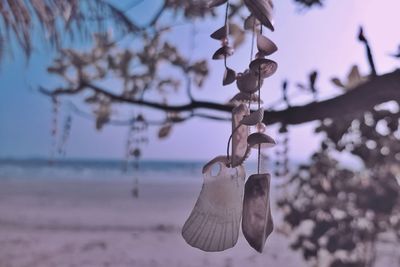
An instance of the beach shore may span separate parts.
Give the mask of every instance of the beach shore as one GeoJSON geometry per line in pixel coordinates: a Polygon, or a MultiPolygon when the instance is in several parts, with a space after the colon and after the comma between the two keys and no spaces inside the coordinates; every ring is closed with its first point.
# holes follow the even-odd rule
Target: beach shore
{"type": "Polygon", "coordinates": [[[49,266],[72,267],[92,267],[177,266],[187,267],[204,266],[226,267],[241,266],[294,266],[299,267],[304,265],[299,255],[290,250],[284,237],[274,232],[269,239],[263,254],[257,253],[248,246],[241,234],[238,243],[233,249],[217,253],[206,253],[187,245],[181,236],[180,231],[195,202],[201,187],[201,181],[182,183],[145,183],[140,185],[139,198],[133,198],[131,194],[132,182],[126,181],[68,180],[58,181],[47,179],[31,181],[6,179],[1,178],[0,183],[0,267],[45,267],[49,266]]]}

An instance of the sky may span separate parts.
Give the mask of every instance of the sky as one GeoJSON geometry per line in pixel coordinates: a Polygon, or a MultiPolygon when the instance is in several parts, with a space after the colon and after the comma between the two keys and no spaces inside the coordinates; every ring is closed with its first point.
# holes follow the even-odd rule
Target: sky
{"type": "MultiPolygon", "coordinates": [[[[279,46],[279,51],[271,57],[280,64],[277,73],[265,82],[262,92],[262,97],[266,103],[271,103],[280,97],[280,85],[283,79],[289,79],[293,83],[306,81],[309,73],[314,70],[318,70],[320,74],[318,85],[323,99],[342,93],[328,81],[335,76],[344,79],[353,64],[357,64],[365,75],[368,71],[368,65],[366,61],[364,48],[356,38],[360,24],[364,26],[366,35],[369,39],[375,56],[378,73],[385,73],[399,67],[399,62],[387,55],[396,51],[400,41],[400,17],[397,12],[400,8],[400,0],[352,0],[342,1],[326,0],[325,8],[316,8],[309,10],[301,10],[290,0],[275,1],[275,32],[266,34],[279,46]]],[[[50,155],[51,141],[51,123],[52,117],[50,100],[37,92],[37,86],[56,87],[59,81],[47,74],[46,69],[56,54],[38,42],[33,56],[27,61],[22,52],[16,49],[12,56],[4,56],[0,65],[0,158],[45,158],[50,155]]],[[[175,126],[170,137],[165,140],[157,140],[157,128],[150,128],[149,133],[150,143],[144,148],[143,155],[145,159],[194,160],[206,160],[224,153],[230,132],[230,123],[210,121],[202,119],[194,119],[183,124],[175,126]]],[[[107,126],[99,132],[95,129],[93,121],[74,115],[70,137],[67,146],[67,158],[123,158],[125,151],[125,145],[128,129],[124,127],[107,126]]],[[[223,16],[213,21],[196,21],[195,26],[183,26],[171,32],[171,40],[179,40],[179,45],[183,52],[189,53],[194,45],[193,58],[210,58],[219,45],[208,36],[223,24],[223,16]],[[197,33],[193,37],[193,27],[197,33]]],[[[320,137],[313,133],[316,122],[290,128],[290,157],[296,160],[307,160],[317,148],[320,137]]],[[[235,85],[222,87],[221,80],[224,70],[221,61],[210,61],[211,72],[203,89],[193,92],[198,99],[214,101],[225,101],[236,93],[235,85]]],[[[248,63],[251,37],[247,35],[247,42],[229,60],[229,64],[237,70],[244,70],[248,63]]],[[[133,18],[144,22],[151,12],[157,12],[155,1],[145,1],[130,12],[133,18]]],[[[311,96],[304,96],[296,99],[298,105],[311,101],[311,96]]],[[[268,128],[268,133],[273,136],[278,136],[276,125],[268,128]]],[[[295,96],[298,91],[292,86],[289,91],[295,96]]],[[[60,115],[59,121],[63,121],[67,113],[60,115]]],[[[148,116],[158,116],[155,112],[150,112],[148,116]]],[[[223,6],[217,11],[223,14],[223,6]]],[[[68,111],[64,104],[63,110],[68,111]]]]}

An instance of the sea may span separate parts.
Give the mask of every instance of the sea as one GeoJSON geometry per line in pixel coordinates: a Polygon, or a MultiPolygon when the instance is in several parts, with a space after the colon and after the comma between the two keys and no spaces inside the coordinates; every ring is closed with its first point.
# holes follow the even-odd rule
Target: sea
{"type": "MultiPolygon", "coordinates": [[[[92,180],[126,180],[139,179],[141,184],[147,182],[156,183],[183,182],[202,182],[202,168],[208,161],[177,161],[155,160],[140,160],[136,167],[134,161],[127,162],[123,160],[89,159],[62,159],[54,161],[50,161],[47,159],[0,159],[0,179],[29,179],[33,180],[38,179],[47,179],[58,180],[69,179],[92,180]]],[[[257,168],[256,162],[246,162],[246,169],[249,173],[257,168]]]]}

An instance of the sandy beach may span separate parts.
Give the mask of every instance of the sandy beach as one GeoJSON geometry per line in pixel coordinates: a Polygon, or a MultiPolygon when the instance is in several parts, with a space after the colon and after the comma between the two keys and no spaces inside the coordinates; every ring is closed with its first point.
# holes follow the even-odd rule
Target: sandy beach
{"type": "Polygon", "coordinates": [[[257,253],[248,246],[242,235],[234,248],[220,253],[206,253],[187,245],[181,236],[180,230],[194,203],[201,188],[201,181],[182,183],[149,183],[141,184],[139,198],[135,199],[130,195],[131,183],[127,181],[64,180],[60,181],[46,179],[33,181],[1,178],[0,183],[0,267],[45,267],[49,266],[66,267],[89,267],[179,266],[219,266],[223,267],[244,266],[305,266],[299,255],[288,249],[286,238],[274,232],[267,245],[263,254],[257,253]]]}

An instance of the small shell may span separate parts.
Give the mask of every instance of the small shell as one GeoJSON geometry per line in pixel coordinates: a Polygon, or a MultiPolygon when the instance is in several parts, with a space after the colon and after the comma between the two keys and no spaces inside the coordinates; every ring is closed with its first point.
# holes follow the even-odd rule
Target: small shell
{"type": "Polygon", "coordinates": [[[241,124],[249,126],[253,126],[261,122],[262,122],[264,115],[264,110],[265,109],[261,108],[256,111],[244,117],[240,122],[241,124]]]}
{"type": "Polygon", "coordinates": [[[274,28],[272,19],[272,15],[273,7],[272,0],[244,0],[244,3],[250,11],[261,23],[272,31],[274,31],[274,28]]]}
{"type": "Polygon", "coordinates": [[[263,133],[256,132],[248,136],[247,141],[249,147],[256,149],[258,149],[258,145],[262,146],[260,147],[263,148],[270,148],[276,145],[276,143],[274,139],[268,135],[267,135],[263,133]]]}
{"type": "Polygon", "coordinates": [[[228,85],[232,83],[236,80],[236,72],[233,70],[227,67],[224,74],[223,82],[223,86],[228,85]]]}
{"type": "Polygon", "coordinates": [[[250,63],[249,67],[254,73],[258,74],[259,70],[263,79],[270,77],[277,71],[277,64],[275,61],[263,58],[257,58],[250,63]]]}
{"type": "Polygon", "coordinates": [[[260,22],[252,15],[251,15],[245,19],[244,24],[244,29],[246,30],[257,31],[260,25],[260,22]]]}
{"type": "Polygon", "coordinates": [[[245,104],[241,104],[232,110],[232,141],[231,164],[233,168],[243,163],[243,160],[247,158],[246,153],[248,153],[251,151],[248,151],[247,138],[249,134],[249,128],[245,125],[241,124],[241,122],[246,115],[249,114],[249,110],[245,104]]]}
{"type": "Polygon", "coordinates": [[[236,79],[238,88],[241,92],[249,94],[255,93],[258,90],[259,86],[258,87],[259,83],[258,84],[259,79],[258,75],[253,71],[249,70],[247,70],[243,73],[239,74],[238,75],[236,79]]]}
{"type": "Polygon", "coordinates": [[[223,59],[232,55],[233,53],[233,48],[228,46],[223,46],[217,50],[214,54],[212,58],[212,59],[216,60],[223,59]]]}
{"type": "MultiPolygon", "coordinates": [[[[258,103],[258,95],[256,94],[249,94],[241,92],[240,92],[234,96],[229,102],[232,103],[252,103],[258,103]]],[[[261,104],[263,103],[261,100],[261,104]]]]}
{"type": "Polygon", "coordinates": [[[227,0],[212,0],[207,4],[208,8],[212,8],[223,4],[227,2],[227,0]]]}
{"type": "Polygon", "coordinates": [[[243,208],[242,231],[249,244],[256,250],[261,253],[263,249],[268,236],[272,233],[274,226],[271,214],[270,203],[270,180],[271,178],[269,174],[256,174],[249,177],[245,185],[245,191],[244,195],[243,208]]]}
{"type": "Polygon", "coordinates": [[[262,56],[268,56],[276,52],[278,49],[275,43],[273,42],[268,38],[260,34],[258,34],[257,39],[257,47],[259,51],[262,56]]]}
{"type": "Polygon", "coordinates": [[[228,35],[227,28],[228,27],[224,26],[220,28],[211,34],[210,37],[216,40],[222,40],[226,38],[227,38],[228,35]]]}

